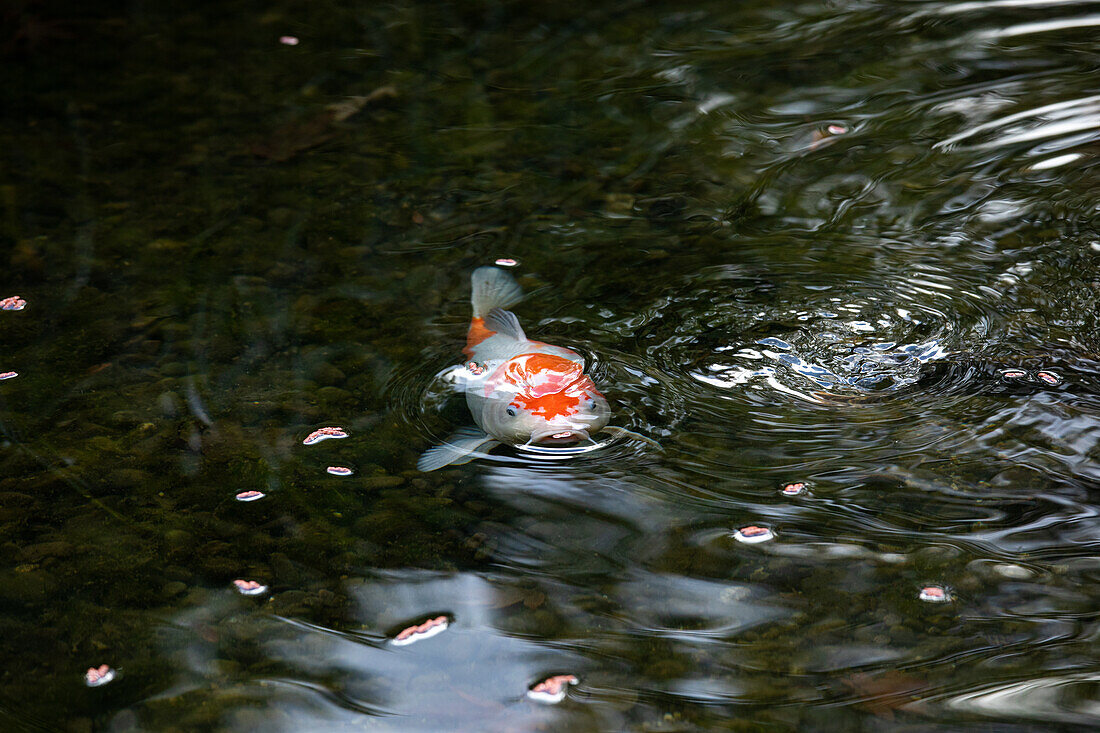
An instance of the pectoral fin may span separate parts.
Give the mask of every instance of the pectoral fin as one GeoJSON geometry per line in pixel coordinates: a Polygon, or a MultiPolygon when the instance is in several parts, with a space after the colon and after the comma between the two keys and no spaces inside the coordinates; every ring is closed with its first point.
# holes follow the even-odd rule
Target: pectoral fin
{"type": "Polygon", "coordinates": [[[604,432],[616,437],[625,437],[640,440],[656,447],[661,447],[658,442],[648,437],[622,427],[607,425],[599,432],[604,432]]]}
{"type": "Polygon", "coordinates": [[[477,428],[470,427],[460,429],[447,438],[445,442],[428,450],[422,454],[417,464],[418,470],[425,472],[433,471],[448,465],[461,465],[473,460],[479,456],[478,449],[489,450],[499,442],[477,428]]]}

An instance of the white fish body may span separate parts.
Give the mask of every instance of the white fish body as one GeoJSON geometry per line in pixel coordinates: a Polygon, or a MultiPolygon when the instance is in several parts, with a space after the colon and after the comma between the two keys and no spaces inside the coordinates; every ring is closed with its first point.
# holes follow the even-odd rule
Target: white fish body
{"type": "Polygon", "coordinates": [[[552,445],[561,445],[591,440],[591,435],[606,427],[610,413],[607,401],[584,372],[584,359],[572,350],[528,339],[514,314],[504,309],[522,299],[522,290],[508,273],[493,267],[480,267],[472,273],[472,318],[464,351],[469,358],[462,387],[477,428],[460,429],[444,443],[425,452],[417,463],[420,470],[429,471],[445,466],[466,463],[498,443],[552,445]]]}

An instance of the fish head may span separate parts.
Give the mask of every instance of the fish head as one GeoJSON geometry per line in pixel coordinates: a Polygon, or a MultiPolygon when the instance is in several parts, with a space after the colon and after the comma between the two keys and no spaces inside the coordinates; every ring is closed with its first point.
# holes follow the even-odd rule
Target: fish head
{"type": "Polygon", "coordinates": [[[593,435],[608,424],[610,409],[606,399],[597,389],[580,364],[564,357],[545,354],[527,354],[510,360],[501,366],[486,383],[481,424],[484,430],[498,440],[514,445],[562,446],[591,441],[593,435]]]}

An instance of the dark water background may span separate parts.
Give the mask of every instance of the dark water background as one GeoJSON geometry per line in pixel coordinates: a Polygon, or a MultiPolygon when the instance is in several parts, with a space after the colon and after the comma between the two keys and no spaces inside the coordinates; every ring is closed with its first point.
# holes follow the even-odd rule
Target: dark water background
{"type": "Polygon", "coordinates": [[[1098,197],[1100,18],[1095,2],[1004,0],[961,2],[278,2],[75,4],[4,0],[0,20],[4,106],[0,114],[0,297],[22,295],[27,309],[0,314],[0,384],[0,723],[2,730],[315,731],[1075,730],[1100,725],[1100,367],[1098,197]],[[460,359],[471,269],[510,256],[529,298],[516,309],[529,335],[586,353],[620,424],[656,441],[622,440],[572,461],[533,461],[510,451],[459,468],[418,475],[416,456],[470,418],[436,376],[460,359]],[[441,613],[454,619],[445,633],[403,648],[386,643],[395,630],[441,613]],[[529,684],[564,671],[581,679],[557,707],[526,700],[529,684]],[[751,523],[775,530],[772,543],[740,545],[729,533],[751,523]],[[303,436],[321,425],[343,425],[352,437],[303,447],[303,436]],[[84,669],[106,662],[120,677],[99,689],[84,687],[84,669]],[[270,585],[267,595],[244,598],[231,586],[240,577],[270,585]],[[1004,369],[1049,370],[1057,383],[1002,377],[1004,369]],[[917,600],[927,584],[946,586],[950,604],[917,600]],[[790,499],[777,492],[786,481],[811,481],[810,493],[790,499]],[[333,464],[355,467],[348,479],[324,473],[333,464]],[[246,489],[268,494],[254,503],[233,500],[246,489]]]}

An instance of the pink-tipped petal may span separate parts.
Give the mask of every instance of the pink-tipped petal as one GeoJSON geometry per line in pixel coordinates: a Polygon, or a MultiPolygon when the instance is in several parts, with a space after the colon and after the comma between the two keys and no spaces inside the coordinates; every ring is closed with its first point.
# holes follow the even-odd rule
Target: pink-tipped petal
{"type": "Polygon", "coordinates": [[[578,683],[578,678],[570,674],[550,676],[528,689],[527,697],[541,703],[553,704],[562,701],[566,694],[568,685],[574,685],[578,683]]]}
{"type": "Polygon", "coordinates": [[[1062,380],[1060,376],[1052,372],[1046,371],[1040,371],[1036,373],[1036,378],[1044,382],[1049,385],[1055,386],[1061,383],[1062,380]]]}
{"type": "Polygon", "coordinates": [[[238,579],[233,581],[234,585],[241,594],[251,596],[264,594],[267,590],[267,586],[253,580],[238,579]]]}
{"type": "Polygon", "coordinates": [[[951,594],[942,586],[931,585],[922,588],[919,594],[919,599],[923,601],[934,603],[943,603],[951,600],[951,594]]]}
{"type": "Polygon", "coordinates": [[[96,687],[104,685],[112,681],[116,676],[115,671],[105,664],[98,667],[90,667],[85,674],[85,682],[88,687],[96,687]]]}
{"type": "Polygon", "coordinates": [[[309,434],[303,441],[303,445],[312,445],[330,439],[340,439],[349,437],[347,432],[341,427],[324,427],[316,430],[309,434]]]}
{"type": "Polygon", "coordinates": [[[774,538],[774,533],[770,529],[753,525],[741,528],[733,533],[734,538],[738,541],[747,544],[754,544],[769,541],[774,538]]]}
{"type": "Polygon", "coordinates": [[[390,643],[396,646],[407,645],[439,634],[449,626],[450,619],[446,616],[440,616],[435,618],[429,619],[420,624],[413,625],[404,629],[394,636],[390,643]]]}

